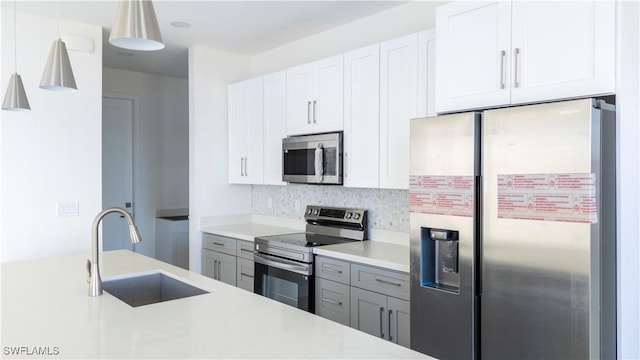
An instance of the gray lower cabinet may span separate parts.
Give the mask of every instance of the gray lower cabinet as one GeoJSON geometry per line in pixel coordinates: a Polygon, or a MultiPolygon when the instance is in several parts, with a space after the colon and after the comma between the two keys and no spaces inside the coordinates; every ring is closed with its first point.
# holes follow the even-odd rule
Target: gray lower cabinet
{"type": "Polygon", "coordinates": [[[386,313],[387,303],[387,296],[377,293],[361,289],[355,287],[351,287],[351,327],[355,328],[362,331],[388,340],[387,328],[388,328],[386,313]]]}
{"type": "Polygon", "coordinates": [[[351,287],[351,327],[385,339],[406,347],[410,347],[410,305],[409,301],[354,287],[351,287]]]}
{"type": "Polygon", "coordinates": [[[244,289],[250,292],[254,292],[254,261],[239,257],[237,259],[237,287],[244,289]]]}
{"type": "Polygon", "coordinates": [[[410,302],[408,301],[392,297],[387,297],[387,311],[389,326],[389,340],[393,342],[406,347],[410,347],[410,302]]]}
{"type": "Polygon", "coordinates": [[[206,249],[202,249],[203,265],[203,273],[204,275],[231,285],[236,286],[236,270],[237,264],[236,257],[223,253],[206,249]]]}
{"type": "Polygon", "coordinates": [[[315,313],[321,316],[348,326],[350,325],[350,290],[348,285],[320,278],[316,278],[315,283],[315,313]]]}

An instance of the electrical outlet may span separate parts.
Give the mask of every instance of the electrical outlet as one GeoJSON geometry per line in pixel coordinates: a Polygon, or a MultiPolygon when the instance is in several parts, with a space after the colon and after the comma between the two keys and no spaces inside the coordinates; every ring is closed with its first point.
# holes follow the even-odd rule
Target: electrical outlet
{"type": "Polygon", "coordinates": [[[58,217],[62,217],[79,216],[79,203],[75,202],[58,202],[57,205],[56,212],[58,217]]]}
{"type": "Polygon", "coordinates": [[[267,205],[268,209],[272,209],[273,205],[273,201],[272,197],[268,197],[267,200],[267,205]]]}

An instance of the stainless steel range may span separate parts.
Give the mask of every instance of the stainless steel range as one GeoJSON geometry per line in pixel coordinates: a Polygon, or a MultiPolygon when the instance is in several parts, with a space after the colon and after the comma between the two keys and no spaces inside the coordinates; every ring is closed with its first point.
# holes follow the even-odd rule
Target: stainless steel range
{"type": "Polygon", "coordinates": [[[310,312],[314,312],[313,248],[319,246],[366,240],[368,236],[367,229],[367,211],[363,209],[335,208],[319,206],[307,206],[305,211],[306,231],[301,233],[260,237],[255,239],[255,250],[254,257],[255,263],[254,292],[267,297],[310,312]]]}

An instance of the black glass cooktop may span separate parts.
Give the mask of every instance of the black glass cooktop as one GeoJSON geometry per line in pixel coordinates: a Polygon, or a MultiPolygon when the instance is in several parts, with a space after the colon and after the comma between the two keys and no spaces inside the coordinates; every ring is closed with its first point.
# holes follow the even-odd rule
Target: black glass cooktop
{"type": "Polygon", "coordinates": [[[304,247],[312,247],[351,242],[356,241],[347,238],[308,233],[294,233],[292,234],[264,236],[258,238],[264,240],[271,242],[277,242],[304,247]]]}

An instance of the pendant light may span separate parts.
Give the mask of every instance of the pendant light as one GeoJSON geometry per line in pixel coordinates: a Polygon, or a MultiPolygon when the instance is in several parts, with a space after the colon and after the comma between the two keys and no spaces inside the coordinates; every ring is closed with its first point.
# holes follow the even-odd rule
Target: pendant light
{"type": "Polygon", "coordinates": [[[2,110],[20,111],[31,110],[21,78],[21,77],[17,72],[17,38],[16,31],[17,33],[16,18],[16,1],[14,0],[14,72],[11,76],[9,82],[3,101],[2,110]]]}
{"type": "Polygon", "coordinates": [[[46,90],[61,91],[68,91],[72,92],[77,91],[77,87],[71,66],[67,49],[65,44],[60,38],[59,24],[60,22],[58,14],[58,39],[53,41],[43,75],[42,74],[41,82],[39,87],[46,90]]]}
{"type": "Polygon", "coordinates": [[[117,16],[109,38],[109,43],[115,46],[127,49],[134,50],[150,51],[163,49],[165,46],[162,39],[152,2],[148,0],[122,0],[119,5],[117,16]]]}

